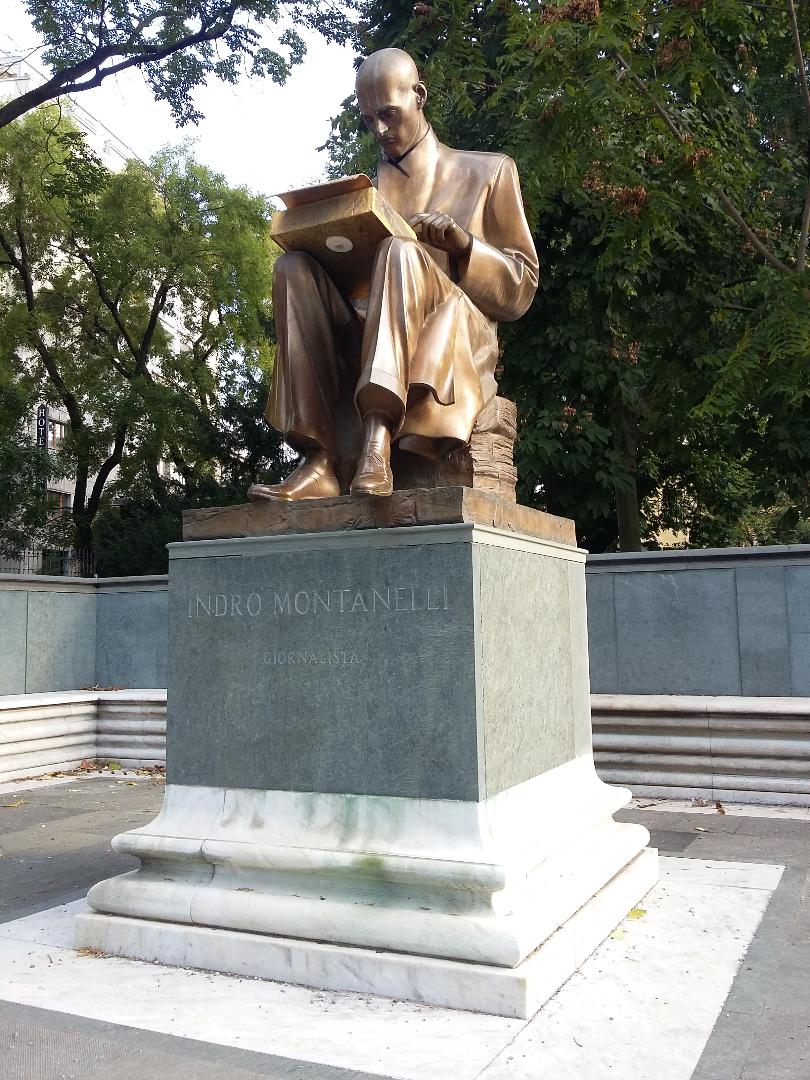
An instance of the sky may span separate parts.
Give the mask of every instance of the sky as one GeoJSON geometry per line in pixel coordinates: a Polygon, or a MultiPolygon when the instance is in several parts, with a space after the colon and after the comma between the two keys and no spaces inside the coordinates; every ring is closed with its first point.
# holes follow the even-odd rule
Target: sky
{"type": "MultiPolygon", "coordinates": [[[[354,75],[351,49],[325,43],[315,34],[307,38],[308,52],[304,62],[295,69],[283,88],[266,79],[243,79],[233,87],[214,80],[194,96],[195,103],[206,118],[199,124],[176,129],[167,104],[155,102],[143,76],[136,70],[106,79],[100,87],[76,95],[76,102],[141,157],[147,159],[159,148],[193,139],[195,155],[200,162],[225,175],[230,184],[244,186],[268,196],[325,178],[326,154],[317,150],[329,134],[329,118],[339,112],[342,100],[353,93],[354,75]]],[[[20,0],[1,0],[0,54],[25,55],[40,44],[20,0]]],[[[42,71],[46,68],[35,51],[28,61],[42,71]]]]}

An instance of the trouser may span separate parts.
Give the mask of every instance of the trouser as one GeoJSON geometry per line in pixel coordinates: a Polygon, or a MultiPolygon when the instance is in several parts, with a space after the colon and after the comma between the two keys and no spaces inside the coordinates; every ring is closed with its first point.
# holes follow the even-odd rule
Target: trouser
{"type": "Polygon", "coordinates": [[[297,450],[313,443],[335,456],[340,445],[338,426],[347,421],[344,389],[349,386],[359,411],[382,411],[404,448],[435,456],[468,441],[477,415],[495,393],[494,368],[498,353],[495,327],[416,241],[393,238],[382,242],[376,257],[364,326],[359,313],[345,300],[320,265],[303,252],[284,253],[275,264],[273,298],[278,346],[266,418],[297,450]]]}

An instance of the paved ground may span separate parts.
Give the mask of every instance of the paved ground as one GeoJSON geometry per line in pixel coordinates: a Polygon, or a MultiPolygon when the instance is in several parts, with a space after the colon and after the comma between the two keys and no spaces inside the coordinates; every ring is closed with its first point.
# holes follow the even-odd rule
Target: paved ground
{"type": "MultiPolygon", "coordinates": [[[[624,811],[619,818],[646,823],[661,853],[704,859],[786,864],[786,871],[750,948],[692,1080],[809,1080],[810,1064],[810,821],[767,817],[668,812],[652,807],[624,811]]],[[[115,833],[150,820],[160,806],[163,786],[148,779],[131,783],[112,776],[0,794],[0,923],[82,897],[93,883],[136,864],[111,852],[108,839],[115,833]]],[[[249,1080],[255,1076],[294,1080],[378,1080],[365,1074],[152,1033],[0,1001],[0,1080],[199,1080],[249,1080]]]]}
{"type": "Polygon", "coordinates": [[[808,1080],[810,1076],[810,821],[756,817],[662,812],[653,808],[622,812],[617,818],[642,822],[651,830],[652,841],[663,853],[705,859],[785,864],[786,870],[761,923],[692,1080],[808,1080]]]}

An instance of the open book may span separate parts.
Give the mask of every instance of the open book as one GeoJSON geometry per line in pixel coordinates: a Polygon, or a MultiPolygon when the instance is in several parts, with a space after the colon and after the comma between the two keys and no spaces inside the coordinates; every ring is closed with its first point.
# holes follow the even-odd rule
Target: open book
{"type": "Polygon", "coordinates": [[[361,299],[368,296],[374,258],[381,240],[391,236],[415,239],[416,235],[411,227],[382,197],[366,175],[360,174],[321,184],[291,191],[278,195],[288,209],[274,213],[271,224],[271,236],[280,247],[288,251],[304,251],[313,257],[327,272],[343,295],[350,299],[361,299]]]}

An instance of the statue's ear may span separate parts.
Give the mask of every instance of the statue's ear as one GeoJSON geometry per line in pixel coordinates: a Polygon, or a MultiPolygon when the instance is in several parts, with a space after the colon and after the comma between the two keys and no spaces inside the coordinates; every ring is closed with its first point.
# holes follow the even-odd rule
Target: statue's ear
{"type": "Polygon", "coordinates": [[[417,108],[421,110],[424,106],[427,99],[427,89],[424,83],[420,81],[421,82],[415,83],[413,88],[417,99],[417,108]]]}

